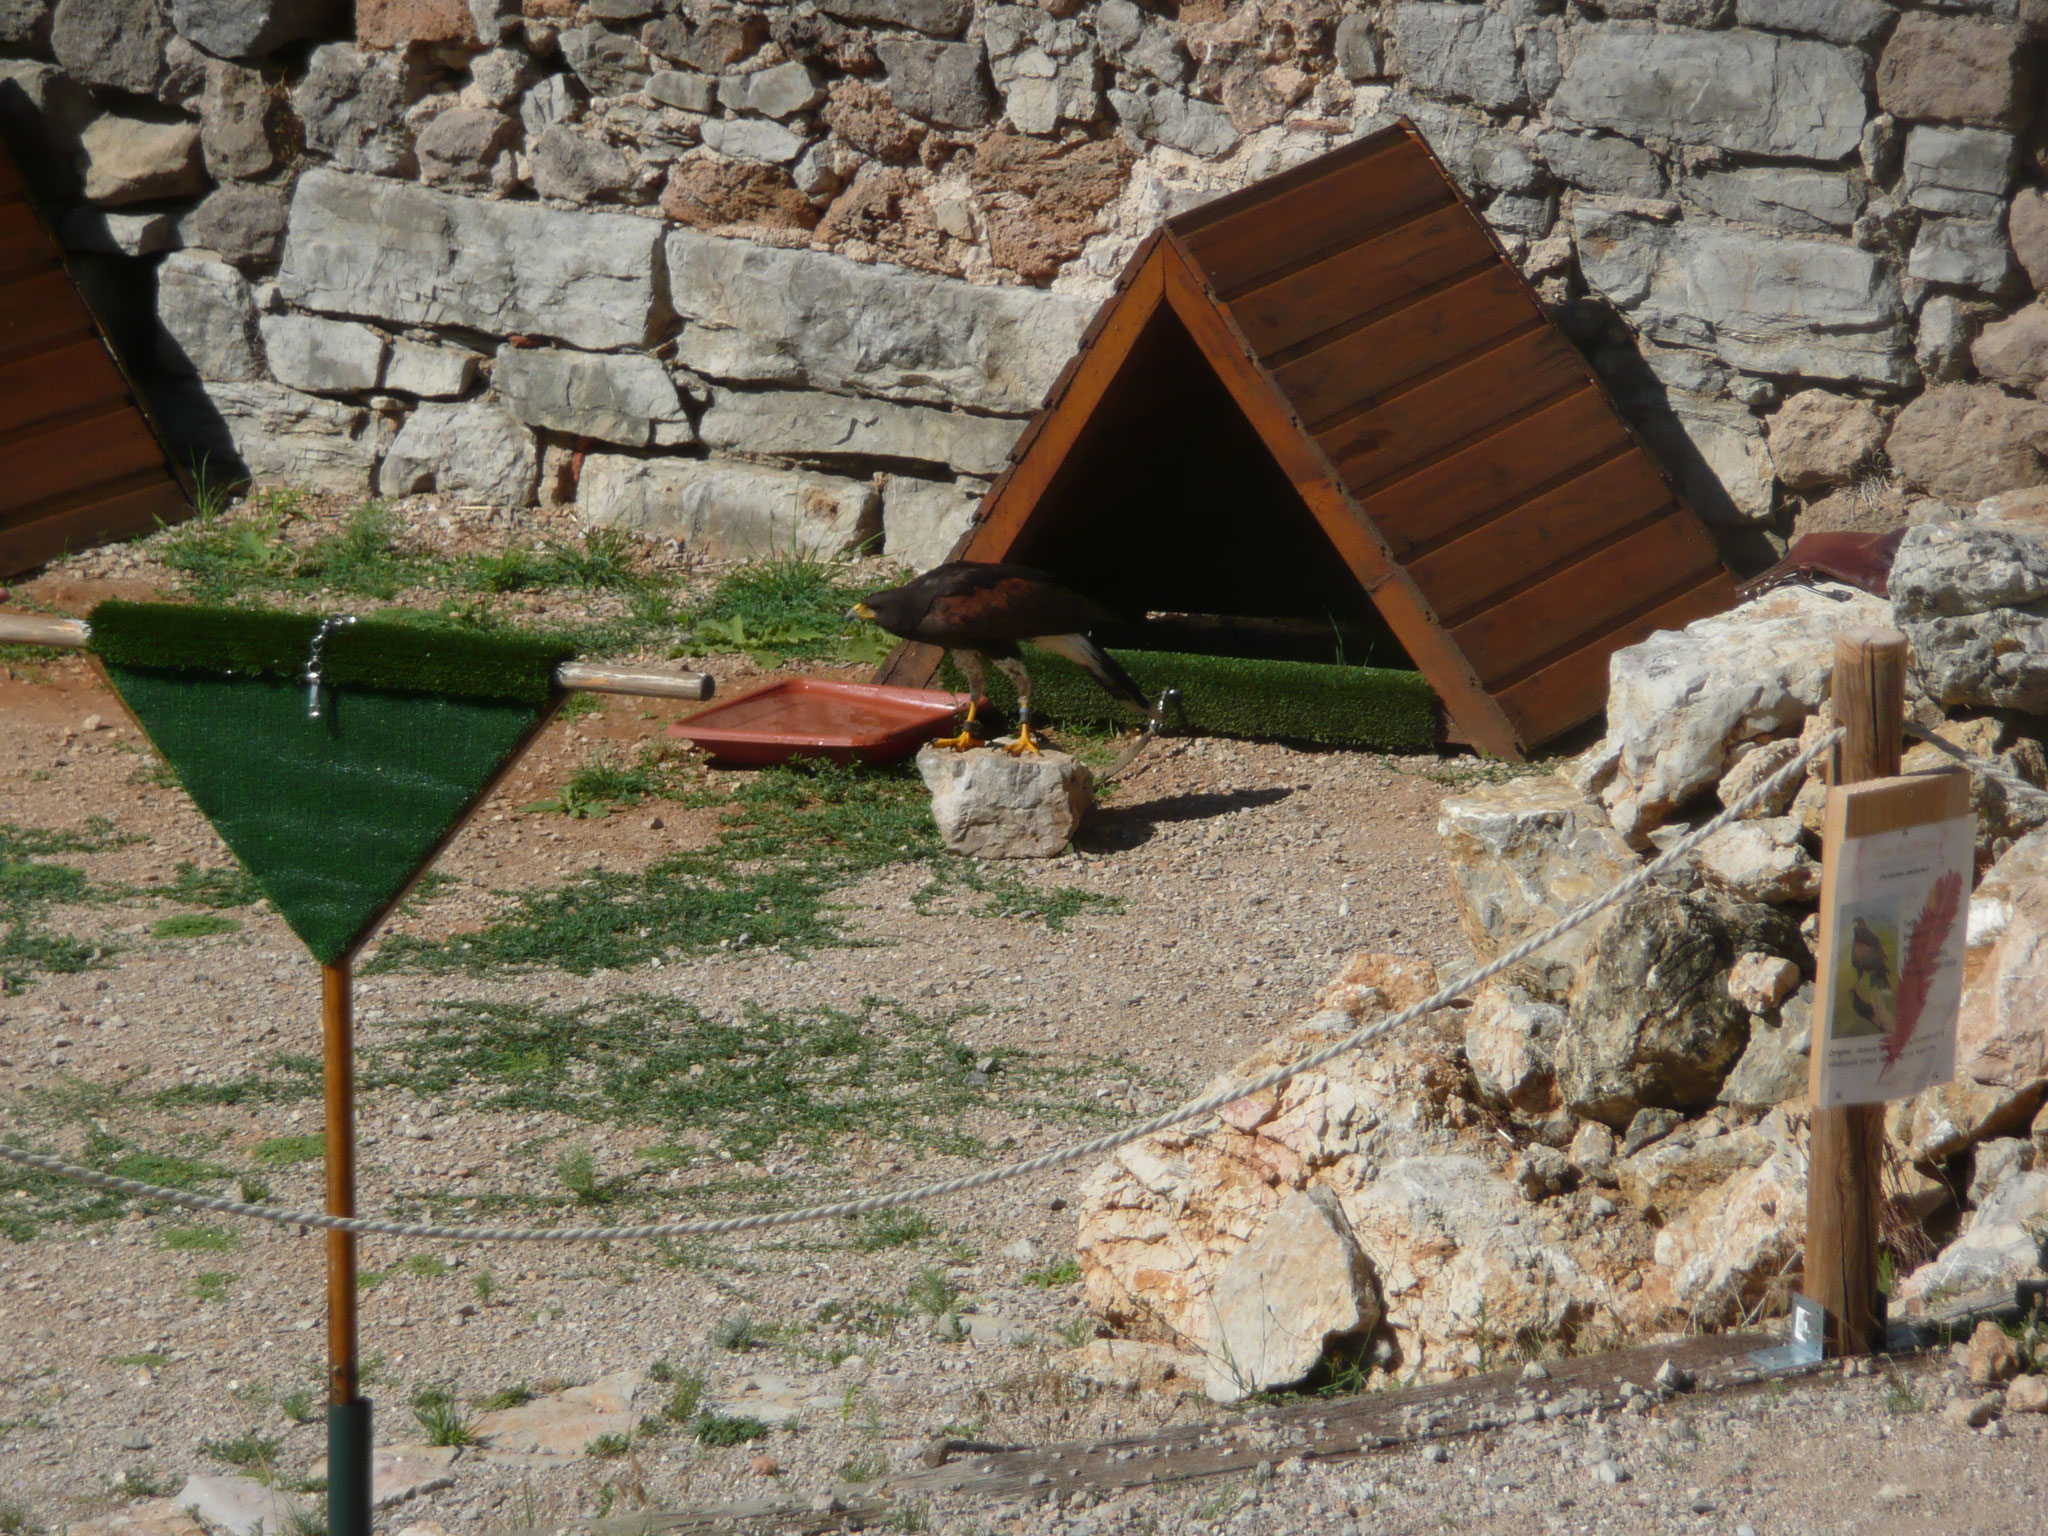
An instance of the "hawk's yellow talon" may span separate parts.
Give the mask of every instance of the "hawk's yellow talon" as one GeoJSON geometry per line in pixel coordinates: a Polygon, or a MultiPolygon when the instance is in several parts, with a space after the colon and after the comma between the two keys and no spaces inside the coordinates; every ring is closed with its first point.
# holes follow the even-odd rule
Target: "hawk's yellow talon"
{"type": "Polygon", "coordinates": [[[1020,721],[1016,738],[1004,745],[1003,750],[1013,756],[1029,755],[1041,755],[1041,749],[1032,734],[1028,722],[1020,721]]]}
{"type": "Polygon", "coordinates": [[[985,745],[985,740],[970,731],[964,730],[955,736],[939,738],[932,743],[935,747],[948,748],[956,752],[965,752],[985,745]]]}

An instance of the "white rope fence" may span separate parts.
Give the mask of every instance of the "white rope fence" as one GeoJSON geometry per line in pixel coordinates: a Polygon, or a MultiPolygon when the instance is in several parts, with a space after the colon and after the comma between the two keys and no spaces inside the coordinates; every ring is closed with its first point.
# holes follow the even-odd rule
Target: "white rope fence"
{"type": "Polygon", "coordinates": [[[1743,816],[1796,776],[1844,734],[1839,727],[1826,733],[1720,813],[1615,886],[1488,963],[1443,986],[1426,999],[1284,1065],[1121,1130],[998,1167],[892,1192],[777,1212],[632,1225],[533,1227],[493,1227],[413,1222],[287,1210],[145,1183],[74,1165],[54,1157],[0,1145],[0,1160],[102,1190],[199,1212],[235,1216],[284,1225],[396,1237],[469,1242],[576,1242],[646,1240],[744,1233],[865,1215],[986,1187],[1109,1153],[1153,1134],[1201,1120],[1238,1101],[1272,1089],[1396,1031],[1515,966],[1604,911],[1613,908],[1682,862],[1702,842],[1743,816]]]}

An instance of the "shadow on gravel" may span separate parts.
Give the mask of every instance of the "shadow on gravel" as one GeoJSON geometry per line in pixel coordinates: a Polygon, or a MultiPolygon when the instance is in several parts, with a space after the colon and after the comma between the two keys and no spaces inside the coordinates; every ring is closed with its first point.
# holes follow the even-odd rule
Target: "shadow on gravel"
{"type": "Polygon", "coordinates": [[[1146,802],[1097,807],[1075,841],[1078,846],[1094,851],[1115,851],[1136,848],[1150,839],[1159,826],[1212,819],[1238,811],[1259,808],[1282,801],[1295,791],[1283,786],[1226,792],[1201,792],[1170,795],[1146,802]]]}

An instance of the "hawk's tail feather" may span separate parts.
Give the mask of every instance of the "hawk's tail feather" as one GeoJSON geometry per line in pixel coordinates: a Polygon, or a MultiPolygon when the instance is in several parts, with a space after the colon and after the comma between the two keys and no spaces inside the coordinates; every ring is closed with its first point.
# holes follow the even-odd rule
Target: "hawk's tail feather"
{"type": "Polygon", "coordinates": [[[1036,637],[1034,643],[1077,664],[1087,671],[1111,694],[1134,704],[1138,709],[1149,713],[1153,703],[1119,663],[1085,634],[1073,633],[1064,635],[1036,637]]]}

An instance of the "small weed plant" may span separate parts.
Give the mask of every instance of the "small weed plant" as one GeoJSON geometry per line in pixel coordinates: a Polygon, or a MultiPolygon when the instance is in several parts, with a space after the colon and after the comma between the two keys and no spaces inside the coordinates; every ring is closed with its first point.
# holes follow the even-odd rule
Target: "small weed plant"
{"type": "Polygon", "coordinates": [[[944,1270],[933,1267],[922,1270],[910,1287],[907,1299],[914,1308],[931,1318],[937,1319],[956,1309],[962,1295],[948,1278],[944,1270]]]}
{"type": "Polygon", "coordinates": [[[1075,1259],[1068,1257],[1051,1266],[1025,1271],[1021,1277],[1023,1284],[1037,1288],[1048,1289],[1068,1286],[1077,1283],[1081,1277],[1080,1267],[1075,1259]]]}
{"type": "Polygon", "coordinates": [[[769,1426],[756,1417],[706,1412],[699,1415],[692,1427],[692,1434],[699,1443],[713,1447],[732,1447],[769,1436],[769,1426]]]}
{"type": "Polygon", "coordinates": [[[279,1463],[282,1447],[281,1440],[262,1437],[252,1432],[229,1440],[201,1440],[198,1446],[199,1454],[228,1465],[255,1471],[273,1471],[279,1463]]]}
{"type": "Polygon", "coordinates": [[[851,1244],[854,1251],[866,1254],[919,1243],[935,1235],[937,1228],[928,1216],[920,1210],[881,1212],[863,1220],[858,1227],[851,1244]]]}

